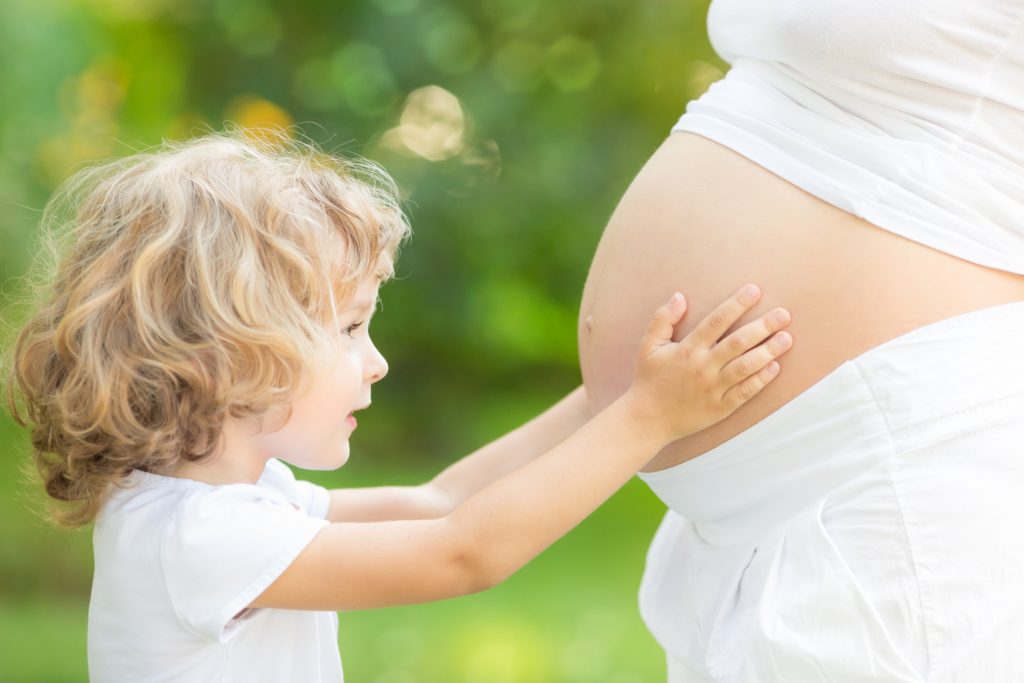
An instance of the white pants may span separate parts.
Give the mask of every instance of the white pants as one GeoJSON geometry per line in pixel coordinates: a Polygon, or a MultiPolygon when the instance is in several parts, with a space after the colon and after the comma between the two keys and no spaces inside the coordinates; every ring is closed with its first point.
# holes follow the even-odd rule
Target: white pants
{"type": "Polygon", "coordinates": [[[763,421],[699,457],[663,471],[640,475],[670,508],[651,545],[640,593],[641,615],[667,654],[670,683],[868,681],[995,683],[1024,681],[1024,301],[969,312],[918,328],[847,361],[763,421]]]}

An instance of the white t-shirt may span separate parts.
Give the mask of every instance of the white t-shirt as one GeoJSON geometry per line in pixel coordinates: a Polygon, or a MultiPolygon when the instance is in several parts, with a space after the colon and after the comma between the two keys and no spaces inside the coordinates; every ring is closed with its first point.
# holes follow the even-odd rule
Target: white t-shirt
{"type": "Polygon", "coordinates": [[[713,0],[708,13],[708,34],[715,51],[733,67],[700,98],[691,102],[674,129],[702,135],[728,147],[819,198],[891,232],[974,263],[1024,275],[1024,1],[1013,0],[713,0]]]}
{"type": "Polygon", "coordinates": [[[329,496],[325,488],[296,479],[287,466],[271,459],[257,484],[210,485],[190,479],[168,477],[135,471],[130,478],[130,487],[116,490],[97,518],[94,530],[95,571],[89,610],[88,639],[89,668],[91,683],[217,682],[221,683],[342,682],[343,676],[337,641],[337,615],[332,612],[244,608],[272,583],[327,523],[329,496]]]}

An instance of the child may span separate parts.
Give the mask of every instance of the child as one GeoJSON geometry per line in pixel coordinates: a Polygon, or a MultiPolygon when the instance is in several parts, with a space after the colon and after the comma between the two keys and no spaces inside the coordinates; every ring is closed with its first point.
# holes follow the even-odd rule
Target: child
{"type": "Polygon", "coordinates": [[[389,369],[368,333],[381,282],[391,275],[395,252],[409,230],[389,178],[369,163],[340,160],[281,137],[258,141],[231,134],[214,134],[82,171],[51,200],[44,223],[54,222],[55,207],[70,203],[69,240],[51,274],[45,300],[17,337],[7,401],[20,425],[30,424],[37,467],[65,525],[94,522],[95,573],[89,612],[89,666],[92,683],[160,681],[342,681],[335,611],[424,602],[477,592],[500,583],[592,512],[665,445],[725,418],[773,379],[788,342],[783,334],[761,344],[782,327],[767,314],[718,341],[759,298],[756,286],[740,290],[677,344],[670,339],[686,308],[680,293],[658,309],[643,339],[632,385],[623,396],[590,420],[581,387],[534,420],[457,463],[423,486],[330,491],[296,479],[281,460],[306,469],[334,469],[346,463],[356,412],[370,406],[371,388],[389,369]]]}

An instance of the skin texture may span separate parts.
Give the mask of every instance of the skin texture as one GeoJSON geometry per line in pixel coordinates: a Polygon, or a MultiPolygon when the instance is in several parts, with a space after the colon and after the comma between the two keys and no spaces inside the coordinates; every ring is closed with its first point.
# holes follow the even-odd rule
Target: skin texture
{"type": "Polygon", "coordinates": [[[593,260],[583,294],[579,322],[579,345],[582,374],[592,410],[598,411],[627,388],[638,336],[645,323],[644,312],[674,289],[686,293],[691,310],[677,334],[686,334],[724,295],[744,282],[757,282],[765,295],[747,315],[756,316],[775,306],[785,306],[794,317],[790,329],[797,342],[783,361],[779,379],[725,420],[667,446],[643,469],[658,470],[689,460],[735,436],[784,405],[841,364],[890,339],[927,324],[970,311],[1024,299],[1024,277],[970,263],[883,230],[818,199],[727,148],[697,135],[681,132],[671,134],[636,177],[610,219],[593,260]]]}
{"type": "MultiPolygon", "coordinates": [[[[377,515],[381,521],[336,521],[320,532],[287,568],[249,607],[259,608],[349,610],[424,602],[477,592],[500,583],[576,525],[632,477],[664,444],[726,417],[776,378],[774,359],[788,350],[791,340],[781,331],[789,317],[761,316],[726,336],[726,330],[761,297],[755,286],[752,293],[738,291],[724,301],[679,342],[672,341],[686,310],[685,300],[679,295],[662,304],[646,326],[634,358],[635,376],[626,392],[565,439],[553,444],[553,438],[573,429],[584,415],[578,390],[540,417],[442,473],[430,486],[444,495],[428,496],[422,519],[396,519],[416,506],[414,495],[403,505],[401,491],[378,489],[356,499],[332,496],[332,520],[337,518],[336,504],[345,510],[377,515]],[[445,516],[432,517],[445,500],[458,501],[445,516]],[[526,447],[526,454],[512,452],[513,447],[526,447]]],[[[357,385],[355,373],[337,379],[357,385]]],[[[374,376],[365,374],[361,389],[367,389],[374,376]]],[[[351,390],[345,396],[359,396],[362,392],[351,390]]]]}
{"type": "Polygon", "coordinates": [[[305,469],[335,469],[347,463],[350,452],[349,440],[355,428],[348,415],[365,408],[371,403],[371,386],[387,374],[388,364],[370,339],[369,324],[377,303],[380,278],[375,276],[361,282],[352,300],[338,312],[336,343],[329,370],[306,379],[294,401],[291,415],[285,420],[284,415],[268,417],[262,431],[252,422],[229,418],[225,425],[220,456],[201,463],[184,463],[175,475],[215,484],[243,482],[256,483],[269,458],[277,457],[305,469]]]}

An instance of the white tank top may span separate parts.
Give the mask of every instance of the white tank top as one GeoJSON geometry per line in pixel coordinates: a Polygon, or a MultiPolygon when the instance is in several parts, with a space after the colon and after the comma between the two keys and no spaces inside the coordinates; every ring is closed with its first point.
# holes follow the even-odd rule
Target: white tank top
{"type": "Polygon", "coordinates": [[[691,131],[723,144],[818,197],[887,230],[971,262],[1024,275],[1024,0],[713,0],[708,15],[708,32],[715,51],[733,67],[700,98],[691,102],[673,130],[691,131]]]}

